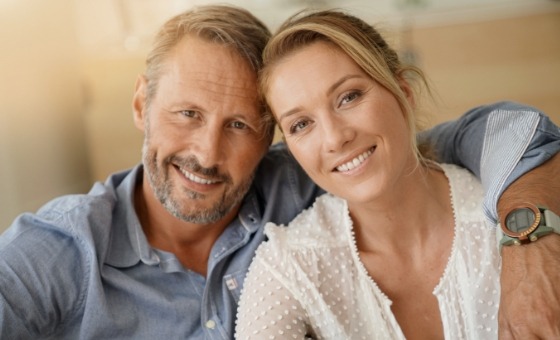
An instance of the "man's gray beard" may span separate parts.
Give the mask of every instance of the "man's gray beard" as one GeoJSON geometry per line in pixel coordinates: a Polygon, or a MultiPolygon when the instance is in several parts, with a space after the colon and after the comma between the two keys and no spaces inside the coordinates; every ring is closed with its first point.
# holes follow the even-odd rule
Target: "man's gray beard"
{"type": "MultiPolygon", "coordinates": [[[[149,151],[146,138],[143,148],[143,154],[144,172],[148,179],[154,193],[156,197],[168,212],[177,218],[183,221],[196,224],[209,224],[214,223],[222,219],[236,207],[240,204],[251,185],[255,174],[251,174],[245,181],[225,192],[223,197],[210,208],[184,212],[189,207],[184,207],[172,198],[173,186],[169,179],[167,168],[161,169],[161,173],[158,172],[158,167],[155,153],[149,151]]],[[[204,199],[205,195],[188,190],[183,190],[182,193],[195,200],[200,199],[204,199]]]]}

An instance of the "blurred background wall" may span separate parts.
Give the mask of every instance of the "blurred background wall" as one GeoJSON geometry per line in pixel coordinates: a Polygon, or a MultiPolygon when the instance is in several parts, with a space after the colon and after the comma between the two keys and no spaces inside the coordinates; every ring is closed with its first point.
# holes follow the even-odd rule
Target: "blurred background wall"
{"type": "Polygon", "coordinates": [[[10,0],[0,2],[0,199],[0,230],[6,227],[18,212],[33,210],[55,195],[73,192],[83,192],[91,182],[91,175],[87,133],[83,100],[83,81],[79,47],[76,36],[74,8],[66,1],[54,0],[44,1],[10,0]]]}
{"type": "MultiPolygon", "coordinates": [[[[194,5],[224,1],[140,0],[0,0],[0,203],[0,233],[21,212],[34,211],[47,200],[63,194],[87,192],[94,181],[103,180],[112,172],[133,166],[140,161],[143,135],[133,127],[130,104],[136,77],[143,72],[145,54],[157,28],[172,15],[194,5]]],[[[454,118],[466,110],[477,105],[506,99],[526,103],[545,111],[560,125],[560,2],[552,0],[395,0],[360,1],[315,0],[245,0],[229,2],[248,8],[274,30],[287,16],[304,7],[342,7],[377,25],[400,51],[426,71],[439,97],[439,106],[430,111],[431,124],[454,118]]]]}

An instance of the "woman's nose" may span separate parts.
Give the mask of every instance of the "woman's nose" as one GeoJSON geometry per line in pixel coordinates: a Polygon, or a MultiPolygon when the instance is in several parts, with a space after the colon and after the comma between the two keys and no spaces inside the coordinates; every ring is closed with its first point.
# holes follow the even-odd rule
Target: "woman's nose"
{"type": "Polygon", "coordinates": [[[343,146],[354,138],[355,133],[353,127],[340,117],[339,118],[335,112],[330,114],[326,115],[321,120],[323,146],[327,152],[335,152],[340,150],[343,146]]]}

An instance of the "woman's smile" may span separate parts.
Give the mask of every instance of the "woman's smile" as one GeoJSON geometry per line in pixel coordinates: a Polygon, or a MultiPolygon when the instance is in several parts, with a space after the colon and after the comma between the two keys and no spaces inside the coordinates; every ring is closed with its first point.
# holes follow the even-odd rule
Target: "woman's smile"
{"type": "Polygon", "coordinates": [[[375,150],[375,146],[374,146],[364,152],[356,157],[347,162],[344,163],[336,167],[335,170],[339,172],[347,172],[354,169],[362,164],[367,159],[372,155],[375,150]]]}

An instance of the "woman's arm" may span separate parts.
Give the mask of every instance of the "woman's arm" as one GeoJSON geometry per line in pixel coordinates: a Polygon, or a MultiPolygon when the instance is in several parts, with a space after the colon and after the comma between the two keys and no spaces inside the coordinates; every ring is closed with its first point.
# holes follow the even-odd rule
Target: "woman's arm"
{"type": "Polygon", "coordinates": [[[238,310],[235,335],[236,339],[250,340],[271,339],[305,339],[307,331],[304,320],[306,320],[305,312],[301,305],[284,285],[276,279],[267,266],[260,260],[258,251],[246,277],[238,310]]]}

